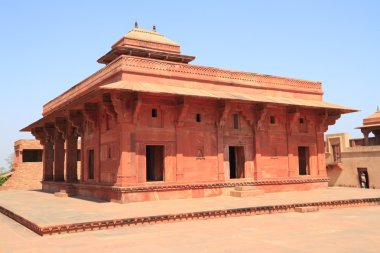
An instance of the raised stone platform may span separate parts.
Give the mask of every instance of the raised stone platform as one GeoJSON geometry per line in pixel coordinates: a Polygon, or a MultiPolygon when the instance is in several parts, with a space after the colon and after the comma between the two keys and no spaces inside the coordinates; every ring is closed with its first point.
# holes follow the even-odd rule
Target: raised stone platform
{"type": "Polygon", "coordinates": [[[156,224],[163,222],[187,221],[189,220],[232,217],[244,215],[255,215],[285,212],[321,210],[331,208],[351,207],[369,205],[380,205],[380,189],[335,188],[330,189],[293,192],[267,193],[263,195],[250,198],[237,198],[226,196],[207,198],[169,200],[145,202],[138,202],[121,205],[116,203],[106,202],[98,202],[75,198],[58,198],[51,194],[35,191],[0,191],[0,212],[15,220],[40,235],[47,235],[113,228],[124,226],[156,224]]]}

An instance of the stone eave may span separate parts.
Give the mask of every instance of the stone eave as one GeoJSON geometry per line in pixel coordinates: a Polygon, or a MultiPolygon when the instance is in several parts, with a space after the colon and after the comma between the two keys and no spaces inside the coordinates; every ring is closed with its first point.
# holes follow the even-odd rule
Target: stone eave
{"type": "Polygon", "coordinates": [[[172,79],[179,79],[194,80],[202,82],[211,82],[216,84],[241,85],[252,88],[282,91],[297,93],[313,94],[321,96],[323,94],[320,82],[308,81],[306,80],[244,72],[234,71],[202,66],[193,65],[182,63],[177,63],[151,59],[131,56],[121,55],[112,62],[49,102],[44,105],[44,109],[43,116],[66,104],[66,101],[70,101],[80,96],[97,86],[101,85],[104,80],[118,73],[127,72],[154,75],[154,72],[162,76],[167,76],[172,79]]]}
{"type": "Polygon", "coordinates": [[[378,124],[372,124],[360,126],[355,128],[356,129],[364,129],[369,128],[376,129],[380,129],[380,123],[378,124]]]}
{"type": "Polygon", "coordinates": [[[113,49],[103,56],[96,61],[99,63],[104,64],[108,64],[110,63],[121,55],[128,55],[133,56],[150,58],[158,60],[164,60],[168,61],[184,63],[188,63],[196,58],[193,56],[182,55],[173,53],[161,52],[159,51],[142,49],[131,47],[119,47],[121,48],[117,48],[113,49]]]}

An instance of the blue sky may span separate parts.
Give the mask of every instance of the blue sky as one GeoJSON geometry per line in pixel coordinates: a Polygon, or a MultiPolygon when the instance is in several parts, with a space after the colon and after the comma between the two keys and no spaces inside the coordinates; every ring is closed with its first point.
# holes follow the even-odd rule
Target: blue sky
{"type": "Polygon", "coordinates": [[[323,82],[324,100],[360,109],[360,112],[343,116],[335,125],[329,128],[329,132],[349,132],[352,137],[360,137],[361,133],[353,128],[360,125],[363,117],[372,114],[380,103],[379,94],[380,46],[380,1],[279,1],[194,1],[93,1],[35,1],[0,0],[0,88],[0,111],[1,115],[0,134],[0,166],[5,165],[4,158],[13,151],[13,141],[22,138],[31,138],[31,134],[21,133],[18,130],[41,117],[42,105],[102,67],[96,60],[110,49],[111,45],[133,28],[134,21],[138,20],[140,27],[150,29],[155,23],[159,32],[181,44],[182,53],[197,56],[194,64],[319,81],[323,82]]]}

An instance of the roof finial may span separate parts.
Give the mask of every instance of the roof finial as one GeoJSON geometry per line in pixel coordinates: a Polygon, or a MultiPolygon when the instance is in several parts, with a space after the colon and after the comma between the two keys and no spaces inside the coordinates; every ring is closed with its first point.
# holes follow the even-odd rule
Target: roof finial
{"type": "Polygon", "coordinates": [[[153,31],[156,32],[156,25],[153,25],[153,31]]]}
{"type": "Polygon", "coordinates": [[[379,111],[379,106],[377,106],[377,111],[379,111]]]}
{"type": "Polygon", "coordinates": [[[138,28],[138,23],[139,22],[135,21],[134,26],[136,28],[138,28]]]}

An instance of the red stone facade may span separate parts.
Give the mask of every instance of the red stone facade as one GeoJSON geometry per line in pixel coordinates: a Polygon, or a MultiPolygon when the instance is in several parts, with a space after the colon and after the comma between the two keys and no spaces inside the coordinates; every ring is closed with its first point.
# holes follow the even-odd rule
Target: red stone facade
{"type": "Polygon", "coordinates": [[[343,113],[356,111],[350,108],[323,102],[321,83],[296,79],[219,69],[188,64],[194,57],[180,54],[179,45],[154,31],[135,28],[115,44],[110,52],[98,60],[106,66],[45,105],[43,109],[43,118],[26,127],[23,131],[31,131],[44,146],[44,173],[43,190],[53,192],[68,188],[75,194],[95,197],[111,201],[128,202],[164,199],[214,196],[226,194],[235,186],[250,185],[266,191],[303,190],[326,187],[327,183],[324,148],[324,132],[343,113]],[[81,178],[77,178],[74,156],[79,135],[82,152],[81,178]],[[67,156],[63,151],[66,142],[67,156]]]}

